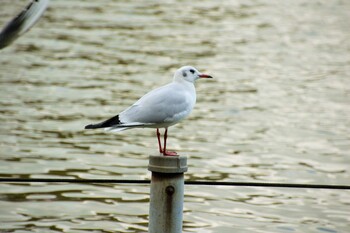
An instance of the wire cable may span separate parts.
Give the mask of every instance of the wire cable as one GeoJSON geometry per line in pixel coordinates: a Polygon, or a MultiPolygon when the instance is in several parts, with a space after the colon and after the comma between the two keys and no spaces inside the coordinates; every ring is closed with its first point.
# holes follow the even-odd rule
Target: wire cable
{"type": "MultiPolygon", "coordinates": [[[[350,185],[335,185],[313,184],[308,184],[286,183],[277,183],[255,182],[232,182],[210,181],[185,181],[185,185],[192,185],[223,186],[234,186],[257,187],[264,187],[287,188],[294,188],[317,189],[331,189],[346,190],[350,190],[350,185]]],[[[54,178],[0,178],[0,183],[62,183],[96,183],[103,184],[107,183],[122,184],[149,184],[152,182],[149,180],[133,180],[125,179],[127,180],[117,179],[76,179],[54,178]]]]}

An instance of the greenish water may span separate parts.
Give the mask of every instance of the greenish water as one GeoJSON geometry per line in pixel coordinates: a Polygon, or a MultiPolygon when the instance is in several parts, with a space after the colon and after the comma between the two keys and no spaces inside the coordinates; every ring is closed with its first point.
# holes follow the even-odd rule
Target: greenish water
{"type": "MultiPolygon", "coordinates": [[[[155,131],[151,129],[138,129],[112,134],[101,131],[83,131],[85,125],[115,115],[151,89],[170,82],[174,71],[182,65],[193,65],[201,71],[213,75],[216,79],[197,82],[197,105],[188,119],[170,129],[169,147],[188,157],[189,170],[186,174],[187,180],[240,181],[333,184],[349,184],[350,176],[350,80],[350,5],[348,1],[222,1],[101,1],[55,0],[38,24],[10,47],[0,51],[0,177],[32,178],[70,178],[147,179],[151,176],[147,170],[148,155],[158,153],[155,131]]],[[[208,187],[186,186],[184,210],[184,232],[350,232],[350,191],[231,187],[208,187]]],[[[0,232],[147,232],[148,216],[149,185],[91,185],[41,183],[37,184],[0,184],[0,232]]],[[[4,0],[0,8],[0,24],[2,25],[24,6],[27,2],[4,0]]]]}

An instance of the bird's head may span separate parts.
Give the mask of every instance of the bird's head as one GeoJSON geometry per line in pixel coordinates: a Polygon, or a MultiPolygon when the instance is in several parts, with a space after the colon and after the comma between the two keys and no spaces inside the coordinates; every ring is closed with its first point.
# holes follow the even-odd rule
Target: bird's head
{"type": "Polygon", "coordinates": [[[175,81],[180,80],[178,81],[183,80],[193,83],[198,79],[201,78],[212,78],[212,76],[205,74],[201,73],[195,68],[191,66],[183,66],[175,72],[174,77],[174,79],[175,81]]]}

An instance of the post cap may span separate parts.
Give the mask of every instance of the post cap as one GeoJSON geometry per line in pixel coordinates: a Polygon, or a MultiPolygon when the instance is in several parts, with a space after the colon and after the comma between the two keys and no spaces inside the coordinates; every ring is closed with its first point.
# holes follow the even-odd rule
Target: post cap
{"type": "Polygon", "coordinates": [[[156,155],[152,155],[149,157],[149,161],[148,170],[152,172],[167,173],[183,173],[187,171],[188,170],[187,163],[187,157],[185,156],[168,156],[156,155]]]}

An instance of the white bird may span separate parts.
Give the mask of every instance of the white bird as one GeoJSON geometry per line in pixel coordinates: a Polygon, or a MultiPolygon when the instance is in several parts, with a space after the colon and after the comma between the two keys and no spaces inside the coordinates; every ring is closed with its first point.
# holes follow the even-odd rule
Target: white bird
{"type": "Polygon", "coordinates": [[[168,151],[166,149],[168,127],[176,124],[188,116],[194,107],[196,100],[196,93],[194,84],[197,79],[202,78],[212,78],[212,76],[201,73],[193,67],[189,66],[183,66],[175,72],[172,82],[166,85],[153,90],[143,96],[135,103],[117,115],[109,119],[99,123],[86,125],[85,129],[105,128],[109,131],[120,131],[135,128],[156,128],[156,131],[158,140],[159,152],[164,155],[176,155],[176,152],[168,151]],[[165,128],[164,137],[164,146],[162,149],[160,137],[159,128],[165,128]]]}
{"type": "Polygon", "coordinates": [[[10,21],[7,24],[0,32],[0,49],[4,48],[11,44],[15,40],[29,30],[41,17],[49,4],[49,0],[32,0],[19,14],[10,21]]]}

